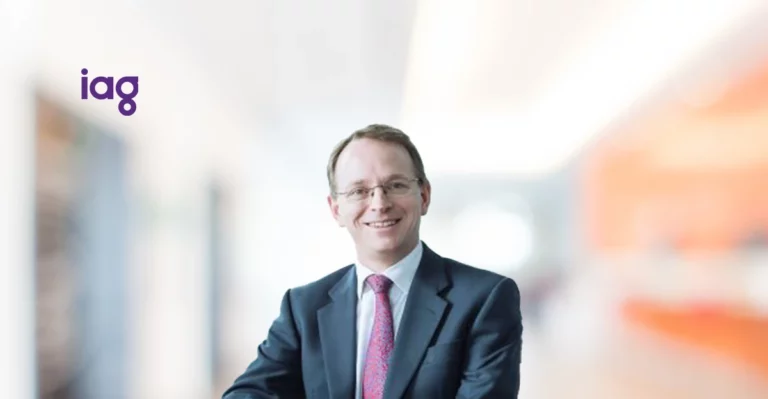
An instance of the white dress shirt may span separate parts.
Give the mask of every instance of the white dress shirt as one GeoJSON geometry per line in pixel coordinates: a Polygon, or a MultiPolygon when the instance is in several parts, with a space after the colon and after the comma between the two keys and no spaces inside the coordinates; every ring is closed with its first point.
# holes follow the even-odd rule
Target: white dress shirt
{"type": "MultiPolygon", "coordinates": [[[[357,293],[358,297],[357,314],[357,351],[356,374],[356,399],[362,399],[362,386],[361,381],[364,362],[373,323],[375,310],[375,295],[365,282],[365,278],[376,273],[363,265],[358,261],[355,265],[357,276],[357,293]]],[[[423,245],[421,240],[414,250],[401,260],[381,273],[394,282],[390,291],[390,303],[392,312],[394,333],[396,337],[410,287],[422,257],[423,245]]]]}

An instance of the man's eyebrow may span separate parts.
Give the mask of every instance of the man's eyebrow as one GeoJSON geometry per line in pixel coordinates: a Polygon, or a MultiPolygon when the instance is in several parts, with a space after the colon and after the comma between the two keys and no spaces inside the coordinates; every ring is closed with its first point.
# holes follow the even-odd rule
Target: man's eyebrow
{"type": "Polygon", "coordinates": [[[365,183],[365,180],[363,179],[359,179],[345,185],[345,187],[353,187],[361,185],[365,183]]]}

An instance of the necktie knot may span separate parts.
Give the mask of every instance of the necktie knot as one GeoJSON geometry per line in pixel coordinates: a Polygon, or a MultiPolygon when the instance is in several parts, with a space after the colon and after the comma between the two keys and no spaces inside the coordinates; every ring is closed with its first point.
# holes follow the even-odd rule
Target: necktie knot
{"type": "Polygon", "coordinates": [[[387,293],[391,287],[393,283],[388,277],[381,275],[370,275],[366,280],[366,282],[371,289],[376,293],[387,293]]]}

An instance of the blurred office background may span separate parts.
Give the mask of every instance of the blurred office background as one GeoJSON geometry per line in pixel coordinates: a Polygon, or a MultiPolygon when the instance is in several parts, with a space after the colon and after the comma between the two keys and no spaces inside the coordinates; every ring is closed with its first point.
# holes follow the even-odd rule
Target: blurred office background
{"type": "Polygon", "coordinates": [[[768,3],[762,0],[334,1],[192,1],[0,0],[0,394],[4,398],[97,399],[216,398],[253,359],[287,289],[313,280],[355,260],[350,240],[327,212],[324,167],[333,144],[368,123],[388,123],[406,130],[421,150],[433,185],[433,206],[423,225],[423,240],[441,254],[509,275],[521,285],[525,322],[521,398],[768,398],[768,3]],[[117,101],[80,100],[80,69],[93,76],[140,76],[136,114],[126,118],[117,111],[117,101]]]}

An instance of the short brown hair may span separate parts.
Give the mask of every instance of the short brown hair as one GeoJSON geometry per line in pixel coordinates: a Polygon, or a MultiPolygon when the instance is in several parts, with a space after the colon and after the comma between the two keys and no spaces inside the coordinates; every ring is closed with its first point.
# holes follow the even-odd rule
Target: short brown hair
{"type": "Polygon", "coordinates": [[[331,195],[335,195],[336,186],[335,173],[336,165],[339,157],[342,152],[351,141],[361,139],[371,139],[399,145],[406,149],[413,163],[414,167],[415,177],[419,179],[420,184],[428,183],[422,159],[417,149],[407,134],[396,128],[383,124],[372,124],[356,131],[336,145],[330,156],[327,167],[327,177],[331,195]]]}

